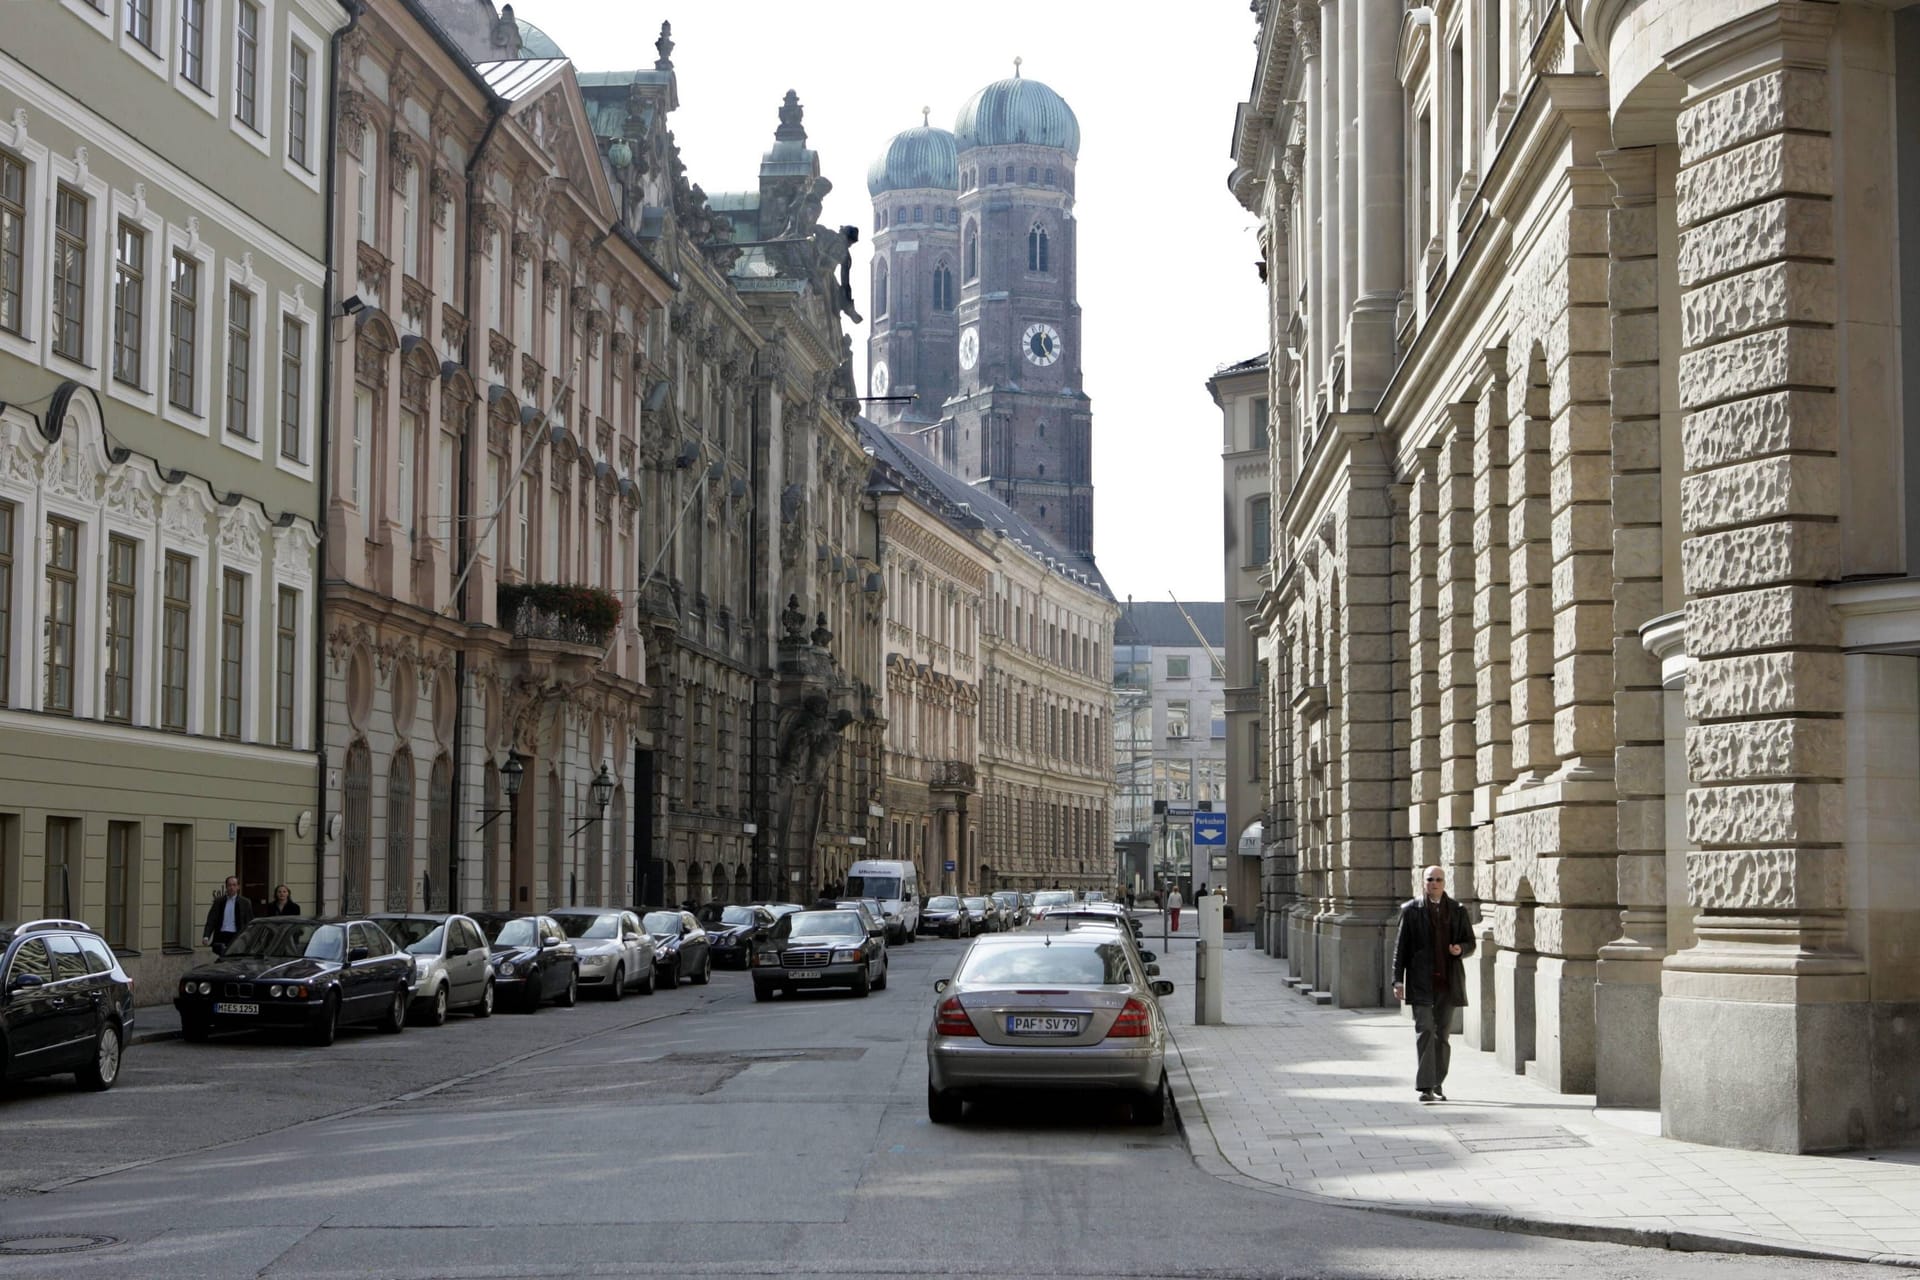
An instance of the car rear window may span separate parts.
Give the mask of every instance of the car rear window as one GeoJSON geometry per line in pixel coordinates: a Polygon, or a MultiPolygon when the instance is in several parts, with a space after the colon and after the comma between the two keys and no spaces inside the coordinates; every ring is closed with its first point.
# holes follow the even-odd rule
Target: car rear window
{"type": "Polygon", "coordinates": [[[970,985],[1120,985],[1132,981],[1125,947],[1118,943],[1102,943],[1094,946],[1044,945],[977,947],[966,959],[955,981],[970,985]]]}

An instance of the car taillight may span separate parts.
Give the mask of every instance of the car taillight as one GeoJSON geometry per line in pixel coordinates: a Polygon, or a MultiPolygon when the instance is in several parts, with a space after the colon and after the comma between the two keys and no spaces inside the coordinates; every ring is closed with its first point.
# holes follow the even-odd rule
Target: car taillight
{"type": "Polygon", "coordinates": [[[978,1033],[958,996],[948,998],[938,1007],[935,1029],[937,1034],[955,1036],[977,1036],[978,1033]]]}
{"type": "Polygon", "coordinates": [[[1108,1032],[1108,1037],[1143,1037],[1148,1035],[1151,1027],[1150,1014],[1147,1006],[1137,999],[1129,998],[1108,1032]]]}

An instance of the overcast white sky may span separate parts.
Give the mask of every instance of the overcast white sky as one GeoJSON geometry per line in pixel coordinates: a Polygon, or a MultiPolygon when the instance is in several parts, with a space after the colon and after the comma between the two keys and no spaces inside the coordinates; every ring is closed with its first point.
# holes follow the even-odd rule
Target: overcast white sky
{"type": "MultiPolygon", "coordinates": [[[[1255,273],[1255,221],[1225,190],[1234,109],[1252,81],[1254,21],[1245,0],[1197,0],[1181,5],[1114,4],[1104,0],[978,0],[944,5],[856,0],[808,4],[762,0],[661,4],[648,0],[519,0],[515,14],[547,31],[583,71],[651,67],[660,20],[672,21],[681,104],[671,121],[692,179],[710,192],[752,189],[786,89],[798,91],[810,140],[833,187],[821,220],[871,227],[865,170],[895,132],[919,124],[923,105],[944,128],[975,89],[1011,74],[1018,54],[1023,75],[1049,83],[1075,109],[1082,135],[1077,184],[1085,388],[1093,403],[1096,557],[1120,599],[1223,598],[1221,422],[1204,385],[1215,368],[1265,350],[1264,293],[1255,273]]],[[[866,242],[856,246],[856,297],[867,302],[866,242]]],[[[866,334],[854,333],[863,387],[866,334]]]]}

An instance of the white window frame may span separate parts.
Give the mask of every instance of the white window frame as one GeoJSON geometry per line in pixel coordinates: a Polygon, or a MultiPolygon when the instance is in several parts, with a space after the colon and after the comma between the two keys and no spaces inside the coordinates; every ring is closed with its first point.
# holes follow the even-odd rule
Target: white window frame
{"type": "Polygon", "coordinates": [[[346,481],[343,500],[361,514],[364,535],[371,537],[371,522],[367,518],[372,486],[371,452],[378,425],[379,396],[375,390],[356,381],[352,385],[348,408],[350,417],[340,433],[341,447],[345,455],[341,462],[341,471],[346,481]]]}
{"type": "Polygon", "coordinates": [[[149,718],[156,675],[158,650],[150,622],[150,603],[147,599],[157,583],[151,563],[157,543],[150,527],[135,526],[127,522],[110,506],[101,522],[104,532],[98,543],[97,602],[99,625],[97,649],[100,656],[93,682],[93,693],[101,720],[106,720],[107,638],[110,543],[115,536],[131,541],[135,548],[133,655],[129,697],[130,715],[128,721],[106,721],[133,727],[147,727],[154,722],[149,718]]]}
{"type": "MultiPolygon", "coordinates": [[[[145,235],[146,259],[143,265],[145,288],[142,328],[141,388],[129,386],[112,375],[110,350],[104,387],[108,397],[150,413],[158,413],[165,370],[167,301],[170,296],[170,257],[165,255],[167,228],[163,218],[147,208],[144,198],[135,198],[115,190],[110,197],[110,215],[117,267],[118,227],[122,221],[138,227],[145,235]]],[[[113,337],[109,328],[109,348],[113,337]]]]}
{"type": "Polygon", "coordinates": [[[256,31],[254,105],[256,120],[250,127],[238,115],[238,64],[240,0],[234,0],[228,39],[222,44],[222,54],[227,59],[231,83],[228,89],[226,114],[231,131],[263,156],[272,154],[275,120],[272,106],[275,96],[271,84],[279,72],[276,57],[280,42],[277,33],[277,14],[272,0],[246,0],[257,10],[259,19],[256,31]]]}
{"type": "Polygon", "coordinates": [[[187,77],[181,52],[185,0],[176,0],[169,7],[171,20],[167,36],[174,85],[186,99],[196,104],[212,118],[218,118],[224,109],[227,42],[224,38],[226,7],[222,0],[201,0],[205,7],[202,40],[203,82],[197,84],[187,77]]]}
{"type": "MultiPolygon", "coordinates": [[[[218,286],[213,249],[199,239],[197,225],[184,232],[169,226],[165,254],[165,291],[170,303],[172,259],[175,252],[198,262],[200,295],[196,308],[195,361],[194,382],[196,403],[191,411],[176,406],[166,388],[158,388],[161,415],[166,421],[201,436],[209,435],[210,425],[212,326],[216,311],[224,317],[224,307],[208,297],[211,289],[218,286]]],[[[169,305],[161,335],[166,352],[162,367],[162,377],[166,376],[166,361],[171,359],[171,310],[169,305]]]]}
{"type": "Polygon", "coordinates": [[[257,743],[260,690],[257,644],[260,585],[263,577],[258,564],[230,563],[224,557],[216,559],[218,592],[209,588],[202,598],[208,602],[213,643],[212,666],[213,676],[211,737],[238,743],[257,743]],[[224,704],[226,700],[224,631],[226,623],[225,594],[227,573],[235,574],[242,580],[241,599],[244,612],[241,620],[238,734],[230,739],[224,732],[224,704]]]}
{"type": "Polygon", "coordinates": [[[112,39],[114,22],[117,16],[118,0],[82,0],[61,0],[62,7],[103,38],[112,39]]]}
{"type": "Polygon", "coordinates": [[[356,240],[379,249],[379,173],[378,146],[383,133],[369,121],[361,126],[360,153],[355,169],[354,227],[356,240]]]}
{"type": "MultiPolygon", "coordinates": [[[[37,209],[40,219],[39,233],[29,224],[27,242],[30,254],[36,250],[45,266],[40,314],[40,361],[52,370],[96,389],[110,379],[107,353],[110,262],[113,252],[105,230],[112,195],[109,185],[64,156],[49,153],[46,160],[47,180],[40,185],[41,204],[27,208],[30,223],[37,209]],[[60,186],[75,188],[88,202],[86,238],[88,256],[81,358],[77,363],[54,350],[53,298],[51,294],[52,266],[56,243],[55,213],[60,186]]],[[[31,172],[28,195],[34,195],[31,172]]]]}
{"type": "Polygon", "coordinates": [[[420,280],[422,222],[421,217],[421,164],[415,163],[408,166],[402,181],[399,216],[400,250],[392,256],[400,266],[403,277],[420,280]]]}
{"type": "Polygon", "coordinates": [[[319,316],[306,300],[304,287],[297,287],[292,294],[280,292],[274,313],[272,421],[273,425],[273,455],[280,470],[308,480],[313,478],[313,460],[316,452],[318,399],[319,316]],[[302,420],[302,446],[297,457],[288,457],[281,449],[281,417],[279,409],[284,388],[283,342],[286,322],[289,318],[303,325],[302,369],[304,376],[300,396],[302,420]]]}
{"type": "MultiPolygon", "coordinates": [[[[33,510],[37,522],[31,529],[32,609],[28,617],[46,620],[51,613],[51,589],[47,579],[50,522],[57,518],[73,523],[77,529],[75,610],[73,648],[73,704],[71,710],[54,713],[79,721],[99,719],[104,662],[103,623],[100,613],[104,600],[101,548],[104,544],[97,509],[80,506],[44,490],[42,499],[33,510]]],[[[46,680],[47,640],[43,624],[25,627],[31,698],[13,704],[48,711],[46,680]]],[[[15,573],[20,574],[18,549],[15,573]]],[[[16,548],[22,545],[16,529],[16,548]]]]}
{"type": "Polygon", "coordinates": [[[220,428],[217,436],[226,446],[257,460],[264,457],[263,443],[267,434],[264,428],[263,412],[266,377],[261,357],[263,349],[271,345],[262,342],[262,320],[274,315],[266,305],[267,283],[254,273],[249,258],[226,261],[220,296],[221,376],[218,387],[220,428]],[[253,417],[247,435],[237,434],[229,429],[226,420],[232,352],[231,312],[233,291],[237,288],[251,297],[250,344],[247,390],[249,410],[253,417]]]}
{"type": "Polygon", "coordinates": [[[307,102],[305,138],[307,162],[304,166],[294,160],[286,137],[280,136],[276,144],[285,172],[315,192],[321,191],[321,173],[326,157],[321,154],[321,129],[329,93],[327,60],[322,52],[328,43],[290,11],[285,18],[286,37],[280,41],[283,59],[278,79],[283,86],[281,96],[282,120],[290,122],[292,118],[291,50],[294,43],[299,44],[308,55],[307,102]]]}
{"type": "Polygon", "coordinates": [[[22,195],[25,220],[22,237],[21,309],[24,332],[18,335],[0,329],[0,351],[31,363],[39,363],[41,336],[46,327],[48,263],[40,249],[41,223],[50,218],[47,194],[48,150],[27,137],[24,127],[16,128],[11,120],[0,118],[0,143],[26,164],[26,176],[22,195]]]}
{"type": "Polygon", "coordinates": [[[163,81],[171,79],[172,67],[173,0],[151,0],[154,46],[145,46],[128,31],[128,17],[132,0],[116,0],[114,23],[114,37],[122,50],[147,70],[163,81]]]}
{"type": "Polygon", "coordinates": [[[455,519],[454,500],[457,478],[454,471],[457,466],[457,439],[454,432],[435,425],[432,430],[433,444],[431,471],[432,512],[426,542],[443,547],[452,545],[451,533],[455,519]]]}

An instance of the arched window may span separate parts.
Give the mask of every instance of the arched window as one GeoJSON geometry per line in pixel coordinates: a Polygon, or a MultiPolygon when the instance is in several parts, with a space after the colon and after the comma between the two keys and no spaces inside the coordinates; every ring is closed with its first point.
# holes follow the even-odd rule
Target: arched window
{"type": "Polygon", "coordinates": [[[936,311],[949,312],[954,309],[953,283],[950,268],[943,262],[934,270],[932,284],[932,296],[933,306],[936,311]]]}
{"type": "Polygon", "coordinates": [[[1055,184],[1055,172],[1052,168],[1048,168],[1045,172],[1045,184],[1051,186],[1055,184]]]}
{"type": "Polygon", "coordinates": [[[430,777],[429,843],[429,867],[430,883],[427,904],[428,910],[447,910],[450,899],[450,883],[452,859],[452,836],[454,817],[452,810],[452,779],[450,759],[444,753],[436,758],[430,777]]]}
{"type": "Polygon", "coordinates": [[[989,171],[988,183],[991,185],[999,183],[999,171],[997,166],[990,166],[989,171]]]}
{"type": "Polygon", "coordinates": [[[746,864],[744,862],[738,867],[734,881],[734,902],[746,902],[751,895],[751,882],[746,864]]]}
{"type": "Polygon", "coordinates": [[[415,819],[413,761],[410,751],[403,746],[393,757],[387,784],[387,815],[385,869],[385,900],[388,910],[405,911],[411,906],[412,846],[415,819]]]}
{"type": "Polygon", "coordinates": [[[917,224],[924,222],[924,206],[916,205],[913,211],[913,222],[917,224]]]}
{"type": "Polygon", "coordinates": [[[1049,272],[1049,240],[1046,230],[1037,223],[1030,229],[1028,245],[1028,270],[1043,273],[1049,272]]]}
{"type": "Polygon", "coordinates": [[[888,315],[889,291],[889,275],[887,261],[883,258],[875,258],[873,270],[873,281],[874,313],[876,318],[888,315]]]}
{"type": "Polygon", "coordinates": [[[365,741],[360,739],[349,747],[345,760],[343,817],[344,829],[341,895],[343,912],[356,915],[363,913],[367,908],[371,817],[371,764],[370,751],[365,741]]]}
{"type": "Polygon", "coordinates": [[[963,269],[963,279],[969,281],[976,279],[978,275],[978,231],[976,223],[969,221],[964,232],[963,269]]]}
{"type": "Polygon", "coordinates": [[[722,864],[716,860],[711,873],[710,901],[717,902],[727,902],[729,891],[729,881],[722,864]]]}
{"type": "Polygon", "coordinates": [[[1031,185],[1037,184],[1038,180],[1038,172],[1037,167],[1030,166],[1027,175],[1027,182],[1031,185]]]}

